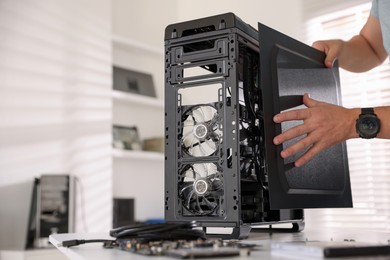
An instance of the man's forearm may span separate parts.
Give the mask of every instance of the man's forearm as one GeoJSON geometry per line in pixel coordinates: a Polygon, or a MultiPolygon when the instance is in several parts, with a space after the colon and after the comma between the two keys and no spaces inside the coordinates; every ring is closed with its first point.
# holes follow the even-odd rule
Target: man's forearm
{"type": "Polygon", "coordinates": [[[385,61],[388,55],[383,45],[383,41],[381,29],[379,21],[376,17],[370,15],[368,18],[366,23],[361,30],[359,34],[354,37],[350,40],[343,43],[340,52],[339,59],[341,67],[342,67],[353,72],[362,72],[367,71],[379,65],[385,61]]]}
{"type": "Polygon", "coordinates": [[[339,61],[340,67],[352,72],[364,72],[370,70],[375,67],[381,64],[383,61],[378,58],[376,54],[370,46],[368,42],[360,35],[359,35],[352,38],[351,40],[343,42],[342,50],[340,54],[339,61]]]}

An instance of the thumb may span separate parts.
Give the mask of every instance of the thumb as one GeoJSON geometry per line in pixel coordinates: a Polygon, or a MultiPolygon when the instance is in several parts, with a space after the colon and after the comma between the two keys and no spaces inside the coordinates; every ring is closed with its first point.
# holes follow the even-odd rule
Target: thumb
{"type": "Polygon", "coordinates": [[[331,68],[333,67],[333,64],[338,55],[338,50],[335,48],[331,48],[331,44],[330,46],[327,41],[317,41],[312,44],[312,47],[320,51],[325,53],[326,57],[325,58],[324,63],[326,67],[331,68]]]}
{"type": "Polygon", "coordinates": [[[338,56],[338,54],[337,50],[333,49],[328,49],[330,50],[326,53],[326,57],[324,62],[326,67],[328,68],[332,68],[334,63],[338,56]]]}
{"type": "Polygon", "coordinates": [[[319,102],[311,98],[310,97],[308,93],[305,93],[303,97],[303,101],[304,105],[310,108],[310,107],[314,107],[314,106],[318,105],[319,102]]]}

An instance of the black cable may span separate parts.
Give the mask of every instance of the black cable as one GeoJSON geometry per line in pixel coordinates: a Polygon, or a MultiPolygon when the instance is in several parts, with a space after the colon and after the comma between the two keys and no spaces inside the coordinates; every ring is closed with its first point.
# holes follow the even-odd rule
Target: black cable
{"type": "Polygon", "coordinates": [[[175,239],[175,234],[177,234],[181,239],[185,239],[185,235],[183,238],[182,234],[188,234],[188,239],[193,239],[194,237],[204,239],[205,237],[204,232],[197,232],[197,230],[192,229],[198,225],[194,222],[183,222],[181,223],[157,223],[149,224],[131,225],[117,228],[110,230],[110,235],[117,238],[150,238],[158,234],[162,240],[165,236],[167,240],[168,239],[175,239]],[[186,231],[182,233],[181,231],[186,231]]]}
{"type": "Polygon", "coordinates": [[[62,242],[61,245],[61,246],[66,247],[78,246],[79,245],[89,243],[101,243],[114,245],[115,244],[115,240],[103,239],[80,239],[74,239],[72,240],[67,240],[62,242]]]}
{"type": "Polygon", "coordinates": [[[150,241],[165,240],[175,241],[178,240],[196,240],[200,239],[205,240],[207,236],[203,230],[195,229],[193,228],[198,226],[196,222],[182,222],[180,223],[159,223],[145,224],[131,225],[117,228],[110,230],[110,235],[116,238],[115,240],[105,239],[75,239],[63,241],[59,246],[70,247],[88,243],[104,243],[104,248],[109,248],[118,247],[118,241],[133,239],[142,243],[150,241]]]}

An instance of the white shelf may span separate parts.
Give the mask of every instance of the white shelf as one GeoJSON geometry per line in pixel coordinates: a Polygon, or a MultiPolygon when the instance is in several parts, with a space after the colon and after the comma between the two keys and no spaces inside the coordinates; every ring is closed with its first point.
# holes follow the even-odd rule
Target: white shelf
{"type": "Polygon", "coordinates": [[[113,149],[112,152],[114,158],[123,159],[131,159],[135,160],[135,159],[160,161],[162,162],[164,159],[164,154],[159,152],[143,151],[127,150],[113,149]]]}
{"type": "Polygon", "coordinates": [[[148,53],[156,55],[163,56],[164,52],[163,49],[159,49],[155,47],[132,39],[117,35],[112,35],[112,40],[114,44],[117,44],[128,48],[140,50],[145,52],[148,53]]]}
{"type": "Polygon", "coordinates": [[[123,92],[124,91],[113,90],[112,92],[112,96],[114,100],[116,100],[130,103],[131,104],[135,104],[148,106],[158,108],[164,108],[164,103],[163,101],[156,98],[134,94],[123,92]]]}

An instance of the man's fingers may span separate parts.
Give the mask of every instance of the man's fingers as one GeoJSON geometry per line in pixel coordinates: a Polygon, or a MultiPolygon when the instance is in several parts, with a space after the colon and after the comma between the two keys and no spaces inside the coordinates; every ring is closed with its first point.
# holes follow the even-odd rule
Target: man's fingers
{"type": "Polygon", "coordinates": [[[301,109],[297,110],[293,110],[281,113],[274,116],[274,118],[273,118],[275,123],[280,123],[285,121],[296,120],[302,120],[306,119],[309,115],[309,112],[306,110],[308,109],[301,109]]]}
{"type": "Polygon", "coordinates": [[[329,128],[324,129],[321,123],[324,117],[321,113],[324,107],[329,107],[329,104],[310,98],[307,92],[303,97],[303,104],[309,108],[305,109],[298,109],[286,111],[274,116],[274,123],[282,123],[286,121],[302,120],[303,123],[293,127],[274,137],[273,141],[275,145],[279,145],[287,141],[292,140],[298,137],[304,136],[303,138],[283,150],[280,155],[283,158],[287,158],[296,155],[297,153],[304,152],[304,153],[295,163],[296,168],[306,163],[322,150],[325,149],[326,145],[322,140],[325,131],[329,131],[329,128]]]}
{"type": "Polygon", "coordinates": [[[307,93],[305,93],[303,97],[303,101],[304,105],[308,107],[308,108],[316,106],[318,106],[320,103],[321,102],[314,99],[310,98],[309,94],[307,93]]]}
{"type": "Polygon", "coordinates": [[[335,62],[337,56],[335,55],[331,55],[333,56],[327,56],[324,63],[326,64],[324,65],[328,68],[333,68],[333,66],[335,62]]]}
{"type": "Polygon", "coordinates": [[[315,41],[312,45],[312,47],[316,49],[325,53],[327,52],[326,45],[321,41],[315,41]]]}
{"type": "Polygon", "coordinates": [[[314,156],[320,152],[325,149],[324,145],[319,142],[318,143],[319,137],[312,134],[311,134],[292,145],[283,150],[280,154],[282,158],[287,158],[305,150],[307,150],[302,156],[295,161],[295,167],[299,167],[302,166],[312,159],[314,156]]]}
{"type": "Polygon", "coordinates": [[[317,41],[313,43],[312,46],[313,47],[320,51],[324,52],[326,55],[326,57],[324,61],[325,66],[329,68],[332,68],[335,61],[339,54],[339,48],[331,48],[328,41],[317,41]]]}
{"type": "Polygon", "coordinates": [[[281,152],[281,156],[282,158],[286,158],[294,155],[306,149],[311,146],[314,142],[312,137],[308,136],[307,136],[294,144],[285,149],[281,152]]]}
{"type": "Polygon", "coordinates": [[[275,137],[274,140],[273,139],[275,145],[278,145],[286,141],[290,140],[308,133],[309,132],[306,126],[304,125],[299,125],[290,129],[275,137]]]}
{"type": "MultiPolygon", "coordinates": [[[[296,120],[303,120],[307,119],[310,115],[310,110],[306,109],[297,109],[288,111],[275,115],[273,119],[275,123],[280,123],[285,121],[296,120]]],[[[310,97],[308,93],[305,93],[303,97],[303,104],[307,107],[309,108],[321,105],[322,102],[316,100],[311,98],[310,97]]]]}
{"type": "Polygon", "coordinates": [[[309,161],[317,154],[323,150],[323,149],[319,144],[315,144],[303,155],[298,159],[294,162],[295,167],[300,167],[307,163],[309,161]]]}

